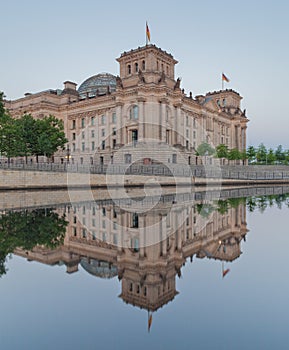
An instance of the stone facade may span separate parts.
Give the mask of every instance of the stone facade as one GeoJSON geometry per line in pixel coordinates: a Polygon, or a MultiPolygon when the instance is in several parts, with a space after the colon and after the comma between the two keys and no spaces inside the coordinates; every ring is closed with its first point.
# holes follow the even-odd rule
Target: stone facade
{"type": "Polygon", "coordinates": [[[29,112],[38,119],[50,114],[64,121],[65,132],[69,141],[66,150],[55,155],[54,162],[67,162],[89,164],[130,163],[177,163],[196,164],[195,150],[201,142],[208,142],[215,146],[222,143],[231,148],[246,149],[246,127],[248,120],[240,105],[242,97],[234,90],[225,90],[210,92],[202,96],[193,97],[192,93],[186,94],[180,85],[180,79],[175,77],[175,66],[178,62],[168,53],[153,45],[148,45],[122,54],[117,60],[119,64],[119,76],[115,77],[109,74],[101,74],[87,79],[77,91],[75,83],[65,81],[63,90],[49,90],[33,94],[25,94],[25,97],[12,101],[6,101],[6,107],[15,118],[29,112]]]}
{"type": "Polygon", "coordinates": [[[247,234],[246,211],[245,205],[241,204],[223,214],[217,211],[212,212],[208,217],[198,214],[197,205],[204,202],[183,201],[172,205],[171,196],[166,196],[154,208],[143,213],[130,212],[111,203],[96,204],[95,202],[77,203],[58,209],[60,215],[65,214],[69,223],[63,245],[54,250],[38,246],[31,251],[24,251],[18,248],[14,253],[29,259],[56,266],[60,261],[66,265],[68,274],[77,272],[80,266],[93,275],[100,278],[113,278],[117,276],[121,282],[122,290],[120,296],[125,302],[150,311],[154,311],[173,300],[177,293],[176,286],[176,276],[180,277],[182,268],[186,263],[187,259],[212,259],[230,263],[241,255],[241,243],[247,234]],[[157,239],[150,242],[152,235],[157,239]]]}

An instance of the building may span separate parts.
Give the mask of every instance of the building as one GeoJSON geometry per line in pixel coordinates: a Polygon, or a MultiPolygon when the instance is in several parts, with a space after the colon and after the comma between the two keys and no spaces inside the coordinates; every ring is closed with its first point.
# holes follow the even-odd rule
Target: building
{"type": "Polygon", "coordinates": [[[21,249],[15,249],[14,254],[49,265],[61,265],[65,264],[67,273],[76,273],[80,267],[92,275],[99,278],[118,278],[121,282],[121,292],[120,297],[128,304],[150,311],[156,311],[174,299],[178,292],[176,288],[176,276],[180,277],[182,268],[188,260],[199,259],[214,259],[218,263],[228,263],[238,259],[241,254],[241,243],[248,233],[246,218],[246,205],[242,203],[228,209],[225,214],[215,209],[208,218],[197,211],[197,205],[206,202],[202,201],[192,202],[192,194],[183,194],[177,203],[172,205],[172,195],[164,196],[159,203],[150,210],[140,214],[122,209],[111,201],[105,201],[99,202],[91,201],[75,203],[64,208],[60,206],[57,210],[61,217],[64,212],[68,221],[64,243],[60,246],[53,250],[39,245],[28,251],[21,249]],[[158,238],[152,242],[148,241],[152,235],[158,238]]]}
{"type": "Polygon", "coordinates": [[[67,149],[55,156],[54,162],[77,162],[84,164],[135,163],[181,163],[196,164],[196,148],[204,141],[213,145],[226,144],[229,148],[246,149],[246,127],[248,120],[240,104],[242,98],[236,91],[230,90],[217,91],[193,97],[191,91],[188,95],[181,87],[181,80],[175,77],[175,66],[177,62],[172,55],[151,44],[121,54],[117,61],[119,65],[119,77],[107,73],[97,74],[87,79],[77,88],[77,84],[66,80],[63,90],[49,90],[33,94],[28,93],[22,98],[12,101],[6,101],[6,107],[15,118],[30,112],[36,119],[51,114],[63,121],[68,140],[67,149]]]}

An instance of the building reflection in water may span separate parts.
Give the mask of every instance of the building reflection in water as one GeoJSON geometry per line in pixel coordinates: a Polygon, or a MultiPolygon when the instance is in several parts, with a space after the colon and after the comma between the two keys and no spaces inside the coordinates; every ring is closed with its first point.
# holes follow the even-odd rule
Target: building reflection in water
{"type": "Polygon", "coordinates": [[[174,200],[169,197],[161,200],[151,209],[137,213],[134,208],[129,210],[110,202],[97,204],[93,202],[87,203],[80,203],[56,210],[62,214],[65,210],[66,217],[69,222],[66,228],[66,233],[63,244],[54,250],[39,246],[34,247],[31,251],[25,251],[17,248],[13,253],[48,265],[65,264],[68,273],[74,273],[78,271],[79,265],[89,273],[99,278],[110,278],[117,277],[121,282],[121,292],[120,296],[124,302],[153,312],[174,299],[177,293],[176,286],[176,275],[181,276],[181,270],[188,258],[192,262],[194,257],[220,260],[224,262],[230,262],[238,258],[241,253],[241,242],[247,234],[246,211],[246,203],[240,203],[233,207],[228,207],[225,212],[218,210],[208,210],[208,205],[198,204],[188,201],[179,205],[174,204],[174,200]],[[150,239],[149,235],[154,235],[154,240],[150,239]],[[153,240],[154,244],[147,244],[153,240]]]}

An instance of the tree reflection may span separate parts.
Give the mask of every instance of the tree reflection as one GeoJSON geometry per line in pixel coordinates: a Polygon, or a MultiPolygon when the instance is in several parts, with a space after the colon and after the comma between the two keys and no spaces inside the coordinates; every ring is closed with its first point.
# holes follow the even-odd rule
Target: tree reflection
{"type": "Polygon", "coordinates": [[[52,209],[38,209],[30,211],[27,210],[18,212],[13,211],[0,215],[0,277],[7,272],[5,264],[7,256],[12,253],[17,248],[21,248],[25,250],[32,250],[37,245],[42,245],[49,248],[54,248],[63,243],[66,231],[66,227],[68,223],[65,218],[65,213],[61,216],[52,209]]]}

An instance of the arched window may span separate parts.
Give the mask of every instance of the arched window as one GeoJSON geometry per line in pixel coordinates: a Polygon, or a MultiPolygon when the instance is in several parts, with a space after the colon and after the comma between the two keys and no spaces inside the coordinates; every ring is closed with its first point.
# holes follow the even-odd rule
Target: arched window
{"type": "Polygon", "coordinates": [[[130,119],[132,120],[136,120],[138,119],[139,109],[138,111],[138,107],[139,106],[135,105],[130,109],[130,119]]]}
{"type": "Polygon", "coordinates": [[[130,63],[127,67],[127,73],[130,74],[131,74],[131,67],[130,63]]]}
{"type": "Polygon", "coordinates": [[[157,72],[159,69],[159,61],[157,61],[157,72]]]}
{"type": "Polygon", "coordinates": [[[145,68],[145,61],[143,59],[142,64],[142,69],[144,72],[145,68]]]}
{"type": "Polygon", "coordinates": [[[138,70],[138,63],[135,63],[135,71],[137,74],[138,70]]]}

